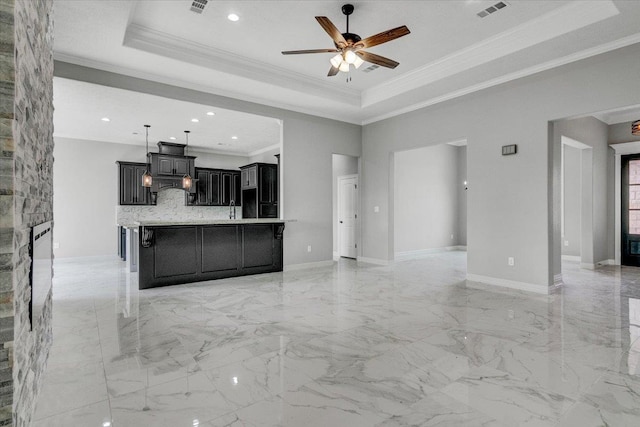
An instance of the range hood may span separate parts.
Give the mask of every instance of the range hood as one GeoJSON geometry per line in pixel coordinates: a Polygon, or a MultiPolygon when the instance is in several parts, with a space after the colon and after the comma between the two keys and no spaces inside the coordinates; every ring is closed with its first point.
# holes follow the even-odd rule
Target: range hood
{"type": "MultiPolygon", "coordinates": [[[[158,141],[158,153],[149,153],[147,161],[150,165],[151,173],[153,180],[151,192],[156,193],[162,189],[173,188],[182,188],[182,178],[186,175],[193,177],[195,176],[195,168],[194,164],[195,156],[184,156],[186,145],[177,143],[158,141]]],[[[195,193],[195,180],[193,180],[193,184],[187,192],[193,194],[195,193]]]]}

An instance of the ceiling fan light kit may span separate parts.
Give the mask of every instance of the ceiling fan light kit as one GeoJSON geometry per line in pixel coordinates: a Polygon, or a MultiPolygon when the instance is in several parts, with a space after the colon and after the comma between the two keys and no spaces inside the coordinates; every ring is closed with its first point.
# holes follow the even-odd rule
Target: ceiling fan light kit
{"type": "Polygon", "coordinates": [[[384,67],[394,69],[400,64],[395,61],[363,50],[387,42],[406,35],[410,33],[409,29],[405,26],[398,27],[363,39],[357,34],[349,32],[349,16],[354,12],[354,6],[350,4],[346,4],[342,6],[342,11],[346,18],[346,33],[341,33],[327,17],[321,16],[316,16],[317,21],[333,40],[336,49],[319,49],[288,51],[283,51],[282,55],[299,54],[322,53],[338,53],[330,59],[331,67],[327,75],[334,76],[340,71],[349,73],[351,64],[357,69],[365,62],[369,62],[384,67]]]}

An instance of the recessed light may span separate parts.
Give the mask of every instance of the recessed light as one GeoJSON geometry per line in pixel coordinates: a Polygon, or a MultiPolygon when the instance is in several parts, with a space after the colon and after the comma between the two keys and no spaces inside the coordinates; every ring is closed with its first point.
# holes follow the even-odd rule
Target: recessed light
{"type": "Polygon", "coordinates": [[[199,119],[195,118],[192,118],[191,121],[195,123],[199,122],[199,119]]]}
{"type": "Polygon", "coordinates": [[[105,122],[110,122],[110,119],[107,117],[103,117],[101,120],[105,122]]]}
{"type": "Polygon", "coordinates": [[[170,136],[172,137],[169,137],[170,140],[176,140],[176,137],[170,136]]]}
{"type": "Polygon", "coordinates": [[[210,111],[206,113],[208,116],[214,116],[215,114],[216,113],[210,111]]]}
{"type": "Polygon", "coordinates": [[[237,14],[233,13],[232,13],[227,16],[228,20],[235,22],[239,20],[239,16],[237,14]]]}
{"type": "Polygon", "coordinates": [[[231,139],[236,140],[239,138],[236,136],[232,136],[231,139]]]}

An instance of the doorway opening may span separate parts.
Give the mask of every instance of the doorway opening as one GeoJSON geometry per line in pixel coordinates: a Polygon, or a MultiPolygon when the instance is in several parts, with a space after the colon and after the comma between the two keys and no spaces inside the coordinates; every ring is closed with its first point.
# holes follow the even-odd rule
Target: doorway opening
{"type": "Polygon", "coordinates": [[[593,268],[594,263],[593,232],[593,151],[590,146],[571,138],[561,135],[561,239],[562,245],[561,250],[562,260],[580,262],[582,267],[593,268]]]}
{"type": "Polygon", "coordinates": [[[333,154],[332,159],[333,203],[333,257],[336,261],[341,258],[357,259],[359,251],[359,180],[359,158],[347,155],[333,154]]]}
{"type": "Polygon", "coordinates": [[[467,192],[470,184],[467,179],[467,151],[466,140],[457,141],[403,151],[395,152],[393,158],[393,219],[394,259],[398,261],[419,258],[443,251],[466,250],[467,244],[467,192]]]}

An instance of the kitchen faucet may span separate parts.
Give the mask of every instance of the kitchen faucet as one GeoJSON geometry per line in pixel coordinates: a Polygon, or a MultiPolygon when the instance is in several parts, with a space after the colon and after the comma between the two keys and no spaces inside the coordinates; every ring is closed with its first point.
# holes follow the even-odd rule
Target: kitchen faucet
{"type": "Polygon", "coordinates": [[[229,213],[229,219],[236,219],[236,214],[235,201],[231,199],[229,207],[230,208],[229,213]]]}

